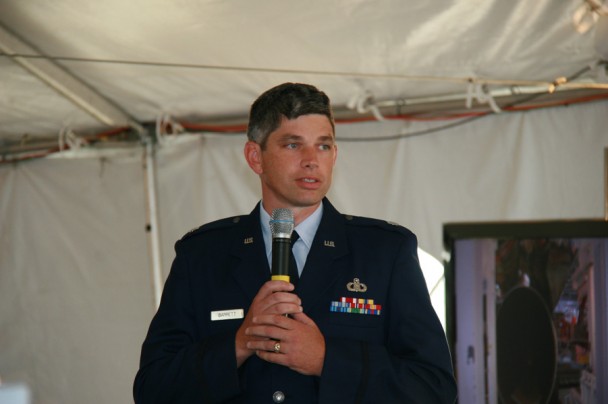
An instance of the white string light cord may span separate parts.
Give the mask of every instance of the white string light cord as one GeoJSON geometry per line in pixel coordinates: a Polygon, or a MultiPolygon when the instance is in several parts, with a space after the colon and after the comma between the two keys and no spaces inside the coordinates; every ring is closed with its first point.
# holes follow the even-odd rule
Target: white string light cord
{"type": "Polygon", "coordinates": [[[60,131],[58,137],[58,143],[59,151],[70,150],[76,151],[89,144],[86,140],[78,136],[68,127],[64,126],[60,131]]]}
{"type": "Polygon", "coordinates": [[[159,146],[165,145],[167,136],[175,136],[185,131],[183,126],[178,122],[173,119],[169,114],[163,113],[156,118],[155,130],[155,134],[156,140],[159,146]]]}
{"type": "MultiPolygon", "coordinates": [[[[604,69],[604,75],[607,64],[605,61],[600,61],[596,65],[586,66],[568,77],[560,77],[555,79],[548,87],[546,92],[534,93],[528,96],[513,102],[503,105],[501,109],[496,104],[487,87],[488,83],[487,81],[477,83],[474,79],[469,79],[467,98],[467,107],[473,97],[487,101],[491,107],[493,102],[498,110],[504,111],[521,104],[524,104],[548,93],[552,93],[556,91],[557,87],[565,86],[585,73],[595,68],[604,69]]],[[[490,113],[480,113],[448,124],[414,132],[383,136],[371,137],[346,137],[340,136],[337,140],[341,141],[356,142],[391,141],[404,138],[415,137],[443,131],[452,128],[460,126],[492,114],[490,113]]],[[[498,112],[493,107],[493,112],[498,112]]]]}
{"type": "Polygon", "coordinates": [[[489,90],[487,85],[483,83],[479,83],[474,81],[475,80],[470,80],[467,87],[467,95],[465,104],[467,109],[471,109],[473,97],[475,97],[478,102],[482,104],[489,104],[490,108],[496,113],[501,113],[502,109],[498,107],[496,103],[494,98],[489,90]]]}
{"type": "MultiPolygon", "coordinates": [[[[225,71],[251,72],[310,75],[318,76],[360,78],[385,80],[389,79],[426,82],[439,82],[466,83],[471,79],[467,77],[453,77],[431,76],[401,74],[377,73],[349,71],[331,71],[296,69],[284,69],[264,67],[255,67],[220,65],[193,64],[183,63],[152,62],[110,59],[84,58],[77,57],[19,54],[15,53],[9,54],[0,51],[0,56],[5,56],[13,58],[34,59],[43,59],[56,62],[74,62],[104,64],[112,64],[159,67],[167,67],[185,69],[218,70],[225,71]]],[[[497,79],[486,78],[482,81],[488,85],[499,86],[546,86],[551,83],[545,81],[531,80],[497,79]]],[[[570,89],[605,89],[606,85],[586,82],[568,82],[563,86],[570,89]]]]}
{"type": "Polygon", "coordinates": [[[583,0],[579,7],[575,11],[572,17],[572,21],[576,30],[580,33],[583,34],[590,30],[591,27],[596,24],[601,16],[608,16],[608,6],[602,2],[597,0],[583,0]]]}
{"type": "Polygon", "coordinates": [[[371,112],[375,119],[379,121],[386,121],[385,117],[383,116],[375,102],[374,96],[371,91],[365,90],[362,94],[358,94],[354,96],[349,100],[346,107],[361,114],[365,114],[371,112]]]}

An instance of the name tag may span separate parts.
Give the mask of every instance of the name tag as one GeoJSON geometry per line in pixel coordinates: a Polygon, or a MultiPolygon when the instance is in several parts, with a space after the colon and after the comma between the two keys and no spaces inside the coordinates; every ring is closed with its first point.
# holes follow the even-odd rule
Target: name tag
{"type": "Polygon", "coordinates": [[[230,309],[232,310],[214,311],[211,312],[211,321],[230,320],[236,319],[240,319],[244,318],[244,309],[230,309]]]}

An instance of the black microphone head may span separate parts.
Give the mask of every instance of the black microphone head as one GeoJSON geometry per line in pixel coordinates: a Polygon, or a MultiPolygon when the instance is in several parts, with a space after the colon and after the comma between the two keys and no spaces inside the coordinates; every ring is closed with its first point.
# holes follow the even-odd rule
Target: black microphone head
{"type": "Polygon", "coordinates": [[[294,214],[290,209],[284,208],[277,208],[272,211],[270,223],[270,227],[272,235],[272,238],[290,238],[295,226],[294,214]]]}

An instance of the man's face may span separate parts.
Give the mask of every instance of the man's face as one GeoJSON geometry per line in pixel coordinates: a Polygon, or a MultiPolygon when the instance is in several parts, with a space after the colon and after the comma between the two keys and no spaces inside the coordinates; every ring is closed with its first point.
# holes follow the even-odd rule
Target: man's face
{"type": "Polygon", "coordinates": [[[278,207],[295,209],[312,207],[316,208],[328,191],[331,184],[333,167],[337,156],[337,152],[332,125],[326,116],[318,114],[302,115],[293,120],[284,119],[279,127],[268,136],[264,151],[257,143],[248,142],[245,151],[247,159],[251,167],[260,177],[262,185],[262,193],[265,208],[270,211],[278,207]]]}

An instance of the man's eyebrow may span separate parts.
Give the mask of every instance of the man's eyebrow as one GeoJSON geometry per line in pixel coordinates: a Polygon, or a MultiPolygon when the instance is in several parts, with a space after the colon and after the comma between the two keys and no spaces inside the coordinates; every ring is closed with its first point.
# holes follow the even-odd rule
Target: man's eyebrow
{"type": "MultiPolygon", "coordinates": [[[[280,135],[279,140],[284,142],[287,141],[300,141],[304,139],[305,138],[304,136],[292,133],[287,133],[280,135]]],[[[315,141],[318,142],[333,142],[335,141],[335,137],[333,135],[329,134],[327,135],[323,135],[318,137],[315,141]]]]}
{"type": "Polygon", "coordinates": [[[280,140],[285,141],[292,141],[299,140],[303,139],[303,136],[295,134],[289,133],[285,133],[280,136],[280,140]]]}

